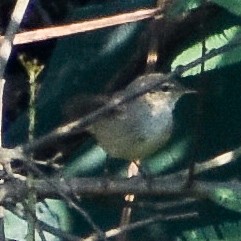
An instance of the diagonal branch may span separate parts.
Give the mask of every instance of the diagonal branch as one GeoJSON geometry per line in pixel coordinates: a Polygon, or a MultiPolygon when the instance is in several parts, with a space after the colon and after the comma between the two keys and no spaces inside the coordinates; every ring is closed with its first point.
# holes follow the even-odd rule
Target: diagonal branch
{"type": "MultiPolygon", "coordinates": [[[[153,223],[169,221],[174,221],[182,219],[182,220],[186,219],[187,220],[189,219],[198,217],[198,213],[194,212],[192,213],[184,214],[180,214],[175,216],[161,215],[163,214],[158,215],[139,221],[113,229],[111,229],[105,232],[106,238],[111,238],[119,235],[125,232],[137,229],[149,225],[153,223]]],[[[80,241],[98,241],[98,236],[94,234],[95,235],[92,235],[87,238],[79,240],[80,241]]]]}
{"type": "Polygon", "coordinates": [[[148,92],[153,89],[158,87],[163,80],[167,81],[177,76],[181,76],[185,72],[194,67],[216,56],[232,50],[240,46],[241,44],[241,38],[237,38],[236,40],[231,43],[216,49],[212,49],[209,53],[195,60],[184,66],[179,66],[172,72],[168,74],[164,75],[160,75],[160,78],[153,81],[141,87],[136,91],[128,95],[124,92],[118,95],[114,95],[112,99],[108,103],[102,107],[78,120],[62,126],[54,130],[48,134],[30,143],[25,144],[19,147],[25,153],[29,153],[50,143],[54,143],[60,138],[64,138],[82,132],[86,127],[100,119],[104,115],[111,112],[111,111],[119,106],[136,98],[148,92]]]}
{"type": "MultiPolygon", "coordinates": [[[[120,14],[112,16],[89,20],[76,23],[61,25],[63,26],[56,26],[40,29],[25,32],[16,34],[14,38],[13,44],[16,45],[20,44],[24,44],[56,38],[84,32],[91,31],[112,26],[128,23],[135,22],[146,19],[154,17],[155,15],[159,13],[160,9],[156,8],[148,9],[143,10],[143,9],[132,12],[120,14]]],[[[0,43],[4,37],[0,36],[0,43]]]]}
{"type": "MultiPolygon", "coordinates": [[[[18,0],[12,13],[11,18],[6,31],[0,50],[0,104],[0,148],[2,145],[2,115],[3,103],[2,99],[4,88],[5,81],[3,77],[4,75],[5,69],[9,59],[12,50],[13,40],[17,31],[18,31],[21,22],[29,2],[29,0],[18,0]]],[[[4,227],[4,209],[1,205],[0,208],[0,239],[3,241],[5,240],[4,227]]],[[[11,171],[11,167],[8,162],[5,166],[6,170],[9,172],[11,171]]],[[[1,167],[3,166],[2,164],[1,167]]]]}
{"type": "Polygon", "coordinates": [[[12,49],[13,41],[18,30],[29,2],[29,0],[18,0],[16,4],[13,12],[11,16],[11,19],[6,31],[5,36],[1,38],[3,42],[1,46],[0,53],[0,80],[1,78],[2,80],[5,69],[7,63],[12,49]]]}

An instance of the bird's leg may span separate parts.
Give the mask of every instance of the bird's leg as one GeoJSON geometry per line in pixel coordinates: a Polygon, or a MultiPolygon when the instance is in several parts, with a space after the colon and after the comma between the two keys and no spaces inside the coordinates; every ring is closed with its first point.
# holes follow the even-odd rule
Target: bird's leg
{"type": "MultiPolygon", "coordinates": [[[[131,217],[132,208],[128,206],[125,206],[122,211],[120,223],[120,227],[126,225],[128,225],[130,221],[131,217]]],[[[139,175],[139,169],[140,161],[138,160],[133,160],[130,164],[128,168],[127,175],[128,178],[134,177],[139,175]]],[[[125,197],[125,201],[129,203],[133,202],[134,200],[134,194],[127,194],[125,197]]],[[[117,236],[117,237],[116,241],[125,241],[126,239],[126,235],[124,232],[124,234],[117,236]]]]}
{"type": "MultiPolygon", "coordinates": [[[[133,160],[130,164],[128,168],[127,175],[128,178],[134,177],[139,175],[140,172],[139,171],[140,161],[138,160],[133,160]]],[[[127,194],[125,197],[125,201],[129,202],[133,202],[134,200],[134,195],[132,194],[127,194]]]]}

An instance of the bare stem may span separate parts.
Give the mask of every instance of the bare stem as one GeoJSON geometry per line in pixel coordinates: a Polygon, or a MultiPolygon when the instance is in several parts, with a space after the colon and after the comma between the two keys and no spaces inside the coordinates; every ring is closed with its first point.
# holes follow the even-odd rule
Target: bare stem
{"type": "MultiPolygon", "coordinates": [[[[91,20],[83,21],[76,23],[66,24],[61,26],[57,26],[39,29],[34,30],[16,34],[13,43],[14,45],[23,44],[46,40],[66,36],[83,32],[91,31],[102,28],[128,23],[135,22],[146,19],[151,18],[159,12],[159,8],[153,8],[151,9],[139,10],[132,12],[120,14],[112,16],[95,19],[91,20]]],[[[1,42],[3,38],[1,35],[0,42],[1,42]]]]}

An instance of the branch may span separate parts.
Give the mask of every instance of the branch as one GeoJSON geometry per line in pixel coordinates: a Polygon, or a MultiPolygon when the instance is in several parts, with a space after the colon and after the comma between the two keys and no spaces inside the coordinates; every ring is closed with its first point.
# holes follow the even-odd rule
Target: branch
{"type": "MultiPolygon", "coordinates": [[[[159,222],[170,221],[174,221],[182,219],[188,219],[198,217],[198,213],[194,213],[196,212],[192,213],[186,214],[181,214],[174,216],[175,215],[170,216],[166,215],[161,215],[163,214],[158,215],[133,223],[127,224],[129,225],[124,225],[120,227],[113,229],[109,230],[105,232],[106,238],[111,238],[119,235],[125,232],[137,229],[148,225],[154,223],[159,222]]],[[[80,241],[96,241],[98,240],[98,236],[94,234],[87,238],[79,240],[80,241]]]]}
{"type": "MultiPolygon", "coordinates": [[[[220,167],[227,164],[232,162],[233,161],[234,161],[241,156],[241,146],[233,150],[222,154],[208,160],[202,163],[195,163],[194,175],[198,175],[206,171],[209,171],[215,168],[220,167]]],[[[179,172],[173,174],[167,175],[171,178],[173,175],[174,177],[177,175],[184,177],[187,177],[189,173],[190,169],[186,169],[179,172]]]]}
{"type": "Polygon", "coordinates": [[[12,49],[13,41],[18,30],[29,2],[29,0],[18,0],[15,6],[13,13],[12,13],[10,22],[7,28],[5,36],[3,37],[2,38],[3,43],[2,43],[0,51],[0,80],[1,78],[2,80],[5,69],[7,63],[12,49]]]}
{"type": "Polygon", "coordinates": [[[227,164],[235,160],[241,156],[241,147],[239,147],[233,150],[222,154],[212,159],[210,159],[201,164],[197,163],[196,162],[195,167],[194,174],[199,174],[205,171],[208,171],[217,167],[219,167],[227,164]]]}
{"type": "MultiPolygon", "coordinates": [[[[183,194],[189,170],[187,169],[176,173],[149,180],[137,178],[120,180],[110,180],[103,178],[75,178],[67,180],[52,179],[40,180],[36,180],[33,185],[37,192],[39,197],[59,197],[60,193],[64,194],[64,196],[68,196],[74,193],[81,194],[101,195],[118,194],[123,194],[130,193],[142,195],[165,195],[172,194],[176,195],[183,194]]],[[[241,146],[235,149],[217,156],[205,162],[195,165],[194,175],[198,175],[202,173],[227,164],[235,160],[241,156],[241,146]]],[[[26,183],[24,181],[16,180],[6,182],[0,188],[0,203],[9,198],[12,199],[21,200],[27,193],[26,183]]],[[[18,159],[22,159],[23,161],[33,172],[38,174],[40,171],[36,168],[35,164],[24,161],[22,154],[18,149],[10,149],[0,148],[0,160],[10,160],[11,158],[18,159]]]]}
{"type": "MultiPolygon", "coordinates": [[[[0,50],[0,104],[0,148],[2,145],[2,115],[3,103],[2,98],[4,89],[5,81],[3,78],[6,66],[8,62],[11,53],[13,42],[15,35],[18,30],[29,2],[29,0],[18,0],[13,11],[11,16],[10,23],[9,22],[4,38],[3,36],[2,44],[0,50]]],[[[5,239],[4,226],[4,210],[2,206],[0,208],[0,237],[2,241],[6,240],[5,239]]],[[[10,171],[11,169],[10,164],[5,164],[6,170],[10,171]]]]}
{"type": "MultiPolygon", "coordinates": [[[[47,198],[62,198],[62,195],[72,197],[74,192],[77,195],[85,195],[100,196],[123,195],[129,193],[141,196],[154,196],[165,197],[169,196],[176,197],[184,197],[199,198],[201,188],[203,193],[214,190],[219,186],[231,187],[240,190],[241,184],[239,181],[221,182],[212,182],[195,180],[191,189],[186,187],[187,176],[173,175],[164,176],[147,180],[142,178],[137,178],[116,180],[112,180],[105,178],[73,178],[65,180],[60,180],[56,178],[48,179],[35,180],[33,187],[35,188],[38,198],[42,199],[47,198]],[[200,188],[195,191],[195,186],[200,188]],[[56,188],[57,184],[59,188],[56,188]]],[[[27,187],[26,182],[14,179],[16,180],[6,181],[0,188],[0,204],[4,205],[8,203],[14,203],[22,201],[26,198],[27,192],[27,187]]]]}
{"type": "Polygon", "coordinates": [[[107,104],[93,112],[78,120],[62,126],[54,130],[48,134],[44,136],[39,138],[39,139],[21,146],[23,153],[27,153],[32,152],[37,149],[41,148],[41,146],[44,146],[49,143],[55,143],[60,138],[71,136],[74,134],[81,133],[83,129],[100,119],[104,115],[110,113],[111,111],[119,106],[136,98],[159,86],[162,79],[163,80],[168,80],[174,78],[175,72],[166,75],[160,74],[160,78],[156,78],[151,82],[147,84],[143,85],[137,90],[130,93],[126,93],[125,91],[117,93],[107,104]]]}
{"type": "MultiPolygon", "coordinates": [[[[59,228],[57,228],[48,224],[45,222],[38,219],[36,219],[37,229],[45,231],[55,236],[64,239],[62,240],[75,241],[80,241],[78,237],[68,233],[65,231],[63,231],[59,228]]],[[[17,212],[16,210],[16,206],[14,204],[14,208],[12,205],[7,205],[6,208],[7,209],[20,219],[26,221],[26,219],[25,215],[21,212],[17,212]]]]}
{"type": "Polygon", "coordinates": [[[241,37],[237,37],[237,38],[232,41],[232,42],[221,47],[216,49],[217,48],[215,48],[211,50],[207,53],[201,57],[191,62],[184,66],[181,66],[177,67],[175,71],[177,75],[181,75],[180,76],[185,72],[200,64],[202,64],[206,61],[210,59],[226,52],[228,52],[240,46],[241,44],[241,37]]]}
{"type": "MultiPolygon", "coordinates": [[[[84,128],[98,120],[102,116],[110,112],[116,108],[120,105],[132,100],[146,93],[160,84],[161,80],[168,80],[175,77],[177,74],[182,75],[186,71],[220,54],[231,50],[239,46],[240,46],[241,40],[239,37],[231,43],[217,49],[214,49],[202,57],[184,66],[177,67],[176,70],[166,75],[160,75],[160,78],[155,80],[150,83],[140,87],[140,89],[128,95],[126,95],[124,91],[122,95],[116,95],[104,106],[78,120],[62,126],[54,130],[48,134],[32,142],[21,145],[11,150],[2,148],[0,151],[1,161],[9,162],[13,159],[17,159],[26,160],[25,154],[33,152],[50,143],[56,143],[59,138],[64,138],[83,131],[84,128]]],[[[213,167],[220,165],[218,164],[220,159],[213,161],[210,167],[214,165],[213,167]]],[[[240,156],[240,152],[239,148],[232,151],[236,152],[236,155],[240,156]]],[[[232,161],[234,157],[229,160],[225,163],[232,161]]]]}
{"type": "MultiPolygon", "coordinates": [[[[36,191],[38,197],[42,199],[45,198],[62,198],[61,195],[62,194],[66,196],[72,197],[74,193],[79,194],[104,195],[113,195],[130,193],[146,195],[164,195],[176,192],[180,193],[186,181],[178,179],[173,185],[174,181],[172,180],[164,181],[162,178],[158,179],[153,179],[149,182],[143,179],[135,178],[131,179],[115,180],[109,180],[105,178],[74,178],[66,180],[60,180],[56,178],[48,179],[46,178],[41,180],[35,180],[33,186],[36,191]],[[163,181],[162,185],[160,185],[160,181],[163,181]],[[58,188],[54,187],[58,185],[58,188]]],[[[23,201],[26,197],[28,191],[27,188],[26,182],[15,179],[11,180],[12,181],[7,181],[0,186],[0,204],[4,204],[10,202],[16,202],[23,201]]]]}
{"type": "Polygon", "coordinates": [[[196,66],[203,63],[208,60],[216,56],[224,53],[234,49],[241,45],[241,38],[237,38],[231,43],[216,49],[213,49],[203,56],[195,60],[184,66],[177,67],[174,71],[169,73],[170,74],[162,75],[160,73],[160,78],[154,80],[146,85],[142,86],[136,91],[129,94],[125,93],[125,91],[121,92],[121,94],[116,95],[104,106],[78,120],[62,126],[54,130],[48,134],[30,143],[25,144],[20,147],[24,153],[32,152],[37,149],[39,149],[43,146],[48,145],[48,143],[54,143],[60,138],[68,137],[81,132],[89,125],[97,121],[104,115],[109,113],[113,110],[119,106],[136,98],[148,92],[153,89],[158,87],[163,80],[167,81],[177,76],[181,76],[183,73],[196,66]]]}
{"type": "MultiPolygon", "coordinates": [[[[104,178],[76,178],[64,180],[54,179],[36,180],[33,184],[38,196],[42,198],[49,197],[47,198],[56,197],[70,197],[73,193],[80,194],[103,195],[119,195],[129,193],[144,195],[157,195],[161,196],[170,195],[176,195],[174,196],[183,195],[192,196],[190,189],[186,189],[186,182],[188,175],[188,169],[182,171],[157,178],[149,179],[134,178],[129,180],[128,179],[118,180],[111,180],[104,178]]],[[[229,163],[241,156],[241,147],[238,148],[215,157],[195,166],[194,174],[198,175],[206,171],[209,171],[215,168],[229,163]]],[[[0,187],[0,203],[3,203],[7,200],[12,200],[21,201],[27,194],[26,182],[18,180],[13,180],[5,183],[0,187]]],[[[15,158],[23,158],[19,152],[14,153],[14,149],[6,149],[2,148],[0,152],[2,159],[6,158],[1,155],[5,152],[7,157],[11,156],[15,156],[15,158]]],[[[36,170],[35,164],[30,165],[30,163],[26,162],[25,163],[30,169],[38,174],[39,170],[36,170]]],[[[240,187],[241,183],[236,182],[236,186],[240,187]]],[[[212,182],[214,183],[209,185],[214,186],[218,183],[212,182]]],[[[229,183],[233,185],[234,181],[229,183]]],[[[81,213],[84,210],[80,210],[81,213]]]]}
{"type": "MultiPolygon", "coordinates": [[[[198,217],[198,213],[194,212],[190,212],[192,213],[184,213],[173,215],[166,215],[160,214],[132,223],[119,227],[108,230],[104,232],[105,237],[108,238],[114,237],[126,232],[147,226],[153,223],[160,222],[170,222],[180,220],[187,220],[192,219],[198,217]]],[[[82,239],[75,236],[52,226],[40,220],[37,220],[37,224],[41,229],[54,235],[65,240],[72,241],[95,241],[99,240],[99,238],[97,234],[93,234],[86,238],[82,239]]],[[[15,212],[13,208],[9,207],[9,210],[15,215],[24,220],[26,220],[24,216],[17,213],[15,212]]]]}
{"type": "MultiPolygon", "coordinates": [[[[13,43],[14,45],[23,44],[46,40],[70,35],[83,32],[92,31],[97,29],[109,27],[127,23],[135,22],[153,17],[160,12],[160,8],[153,8],[151,9],[139,10],[132,12],[106,17],[74,23],[55,27],[50,27],[42,29],[38,29],[21,33],[16,34],[13,43]]],[[[0,43],[4,37],[2,36],[0,38],[0,43]]]]}

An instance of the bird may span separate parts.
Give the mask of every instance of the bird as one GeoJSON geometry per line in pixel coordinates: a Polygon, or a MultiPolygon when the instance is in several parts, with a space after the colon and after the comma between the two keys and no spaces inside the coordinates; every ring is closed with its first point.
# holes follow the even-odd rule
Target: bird
{"type": "Polygon", "coordinates": [[[141,96],[123,104],[114,111],[107,115],[102,116],[99,120],[92,124],[88,129],[94,136],[99,144],[111,157],[129,160],[142,160],[166,145],[172,135],[174,127],[174,123],[173,112],[177,103],[181,97],[187,94],[196,92],[193,90],[185,87],[176,80],[174,79],[166,80],[163,73],[149,73],[138,77],[125,88],[119,95],[128,95],[138,90],[138,89],[155,81],[160,81],[159,85],[141,96]]]}
{"type": "MultiPolygon", "coordinates": [[[[147,73],[138,77],[132,82],[122,91],[115,96],[128,96],[135,93],[144,86],[159,82],[157,86],[144,94],[121,105],[114,111],[104,116],[90,126],[88,130],[93,134],[99,144],[111,157],[129,160],[130,164],[127,173],[128,178],[140,175],[139,168],[142,160],[165,146],[171,138],[174,130],[174,111],[177,103],[184,95],[197,92],[185,87],[176,80],[164,78],[164,73],[147,73]]],[[[122,209],[120,222],[120,226],[127,225],[130,221],[132,209],[129,205],[122,209]]],[[[134,194],[126,194],[125,201],[129,203],[134,201],[134,194]]],[[[117,240],[126,240],[124,233],[117,240]]]]}

